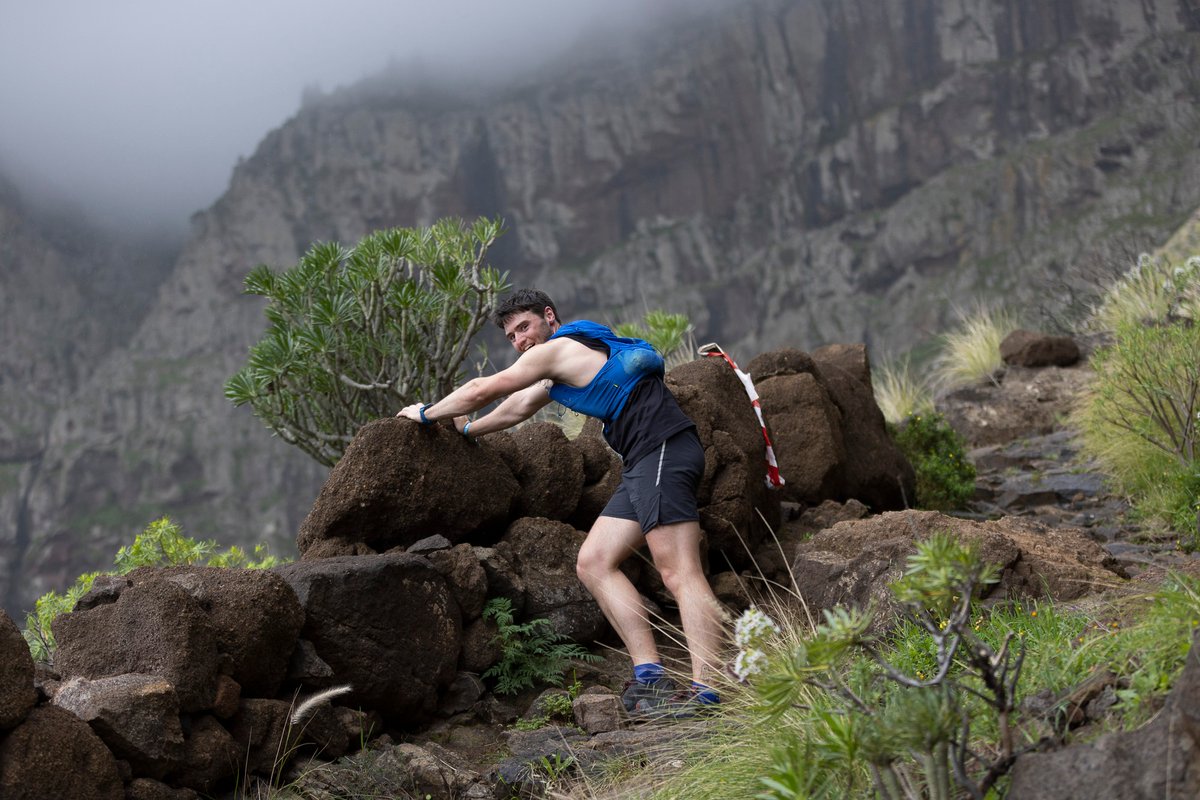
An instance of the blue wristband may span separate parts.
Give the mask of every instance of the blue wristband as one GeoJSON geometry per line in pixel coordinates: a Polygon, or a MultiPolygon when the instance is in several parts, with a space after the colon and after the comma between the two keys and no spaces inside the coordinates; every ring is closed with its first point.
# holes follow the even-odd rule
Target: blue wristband
{"type": "Polygon", "coordinates": [[[469,436],[469,429],[471,425],[471,421],[467,421],[464,425],[461,433],[465,436],[469,436]]]}
{"type": "Polygon", "coordinates": [[[427,425],[434,424],[432,420],[427,419],[425,412],[425,410],[433,405],[431,402],[430,404],[422,405],[419,410],[420,421],[422,425],[427,425]]]}

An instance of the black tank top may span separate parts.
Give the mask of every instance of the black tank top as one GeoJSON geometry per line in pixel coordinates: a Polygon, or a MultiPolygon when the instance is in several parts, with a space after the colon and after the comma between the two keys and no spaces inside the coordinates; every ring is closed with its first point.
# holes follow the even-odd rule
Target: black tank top
{"type": "MultiPolygon", "coordinates": [[[[695,426],[694,422],[683,412],[674,396],[660,377],[646,377],[635,386],[620,416],[609,425],[604,437],[609,446],[620,455],[625,466],[630,467],[643,457],[652,452],[664,441],[679,432],[695,426]]],[[[566,338],[573,339],[590,348],[609,355],[609,349],[603,342],[578,334],[567,334],[566,338]]]]}

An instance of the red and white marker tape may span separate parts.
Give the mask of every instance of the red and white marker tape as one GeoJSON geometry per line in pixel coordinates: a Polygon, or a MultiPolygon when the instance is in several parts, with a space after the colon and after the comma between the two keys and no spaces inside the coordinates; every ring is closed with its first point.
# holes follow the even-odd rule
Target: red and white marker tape
{"type": "Polygon", "coordinates": [[[758,394],[749,374],[739,369],[731,357],[722,350],[718,344],[710,343],[701,346],[698,350],[699,354],[704,356],[721,357],[728,363],[742,383],[751,402],[761,427],[766,448],[767,475],[766,480],[768,488],[777,488],[784,485],[785,481],[780,474],[773,449],[764,420],[758,394]]]}

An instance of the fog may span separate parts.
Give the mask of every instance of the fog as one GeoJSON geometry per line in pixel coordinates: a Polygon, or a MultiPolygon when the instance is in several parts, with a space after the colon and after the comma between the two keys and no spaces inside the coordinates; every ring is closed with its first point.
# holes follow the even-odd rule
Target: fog
{"type": "Polygon", "coordinates": [[[0,0],[0,174],[14,180],[28,201],[70,205],[106,228],[183,232],[190,214],[211,204],[225,188],[237,158],[251,155],[262,137],[297,111],[304,91],[330,91],[393,65],[417,65],[423,74],[450,74],[463,81],[494,79],[559,55],[599,26],[609,31],[662,15],[675,0],[441,0],[340,0],[336,3],[305,0],[0,0]]]}

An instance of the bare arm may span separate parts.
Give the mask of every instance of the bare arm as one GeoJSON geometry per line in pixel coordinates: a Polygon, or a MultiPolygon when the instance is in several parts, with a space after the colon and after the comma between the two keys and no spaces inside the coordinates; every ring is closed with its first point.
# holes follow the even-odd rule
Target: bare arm
{"type": "MultiPolygon", "coordinates": [[[[436,403],[425,407],[424,418],[429,422],[445,419],[455,419],[456,425],[461,431],[462,423],[457,418],[477,410],[502,397],[508,396],[507,400],[482,419],[489,419],[488,431],[480,429],[479,433],[499,430],[527,418],[550,400],[540,381],[553,378],[553,368],[560,349],[557,342],[548,342],[528,350],[510,367],[493,375],[472,379],[436,403]],[[494,420],[490,419],[503,410],[504,414],[494,420]],[[498,424],[511,418],[507,425],[498,424]]],[[[397,415],[420,421],[422,403],[416,403],[401,410],[397,415]]],[[[476,434],[475,422],[472,426],[471,434],[476,434]]]]}
{"type": "MultiPolygon", "coordinates": [[[[474,437],[511,427],[527,419],[550,402],[548,381],[543,381],[510,395],[490,413],[471,422],[469,434],[474,437]]],[[[466,418],[455,418],[456,427],[461,431],[466,418]]]]}

